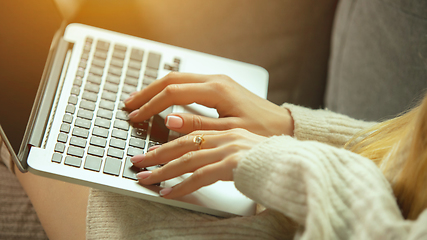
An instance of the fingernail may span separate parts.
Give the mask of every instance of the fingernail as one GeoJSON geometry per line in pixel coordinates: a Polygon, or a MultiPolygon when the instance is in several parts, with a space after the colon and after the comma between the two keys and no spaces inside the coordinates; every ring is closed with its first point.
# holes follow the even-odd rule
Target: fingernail
{"type": "Polygon", "coordinates": [[[129,102],[129,101],[133,99],[133,95],[132,94],[125,100],[124,101],[125,104],[129,102]]]}
{"type": "Polygon", "coordinates": [[[138,109],[133,111],[128,115],[129,120],[130,119],[131,119],[137,115],[139,110],[138,109]]]}
{"type": "Polygon", "coordinates": [[[151,147],[146,151],[148,152],[152,151],[160,147],[162,145],[156,145],[151,147]]]}
{"type": "Polygon", "coordinates": [[[141,155],[137,155],[131,158],[130,161],[135,164],[141,162],[145,159],[145,155],[143,154],[141,155]]]}
{"type": "Polygon", "coordinates": [[[160,196],[165,196],[169,194],[170,194],[170,192],[174,189],[172,188],[168,187],[170,188],[165,188],[163,189],[159,192],[160,196]]]}
{"type": "Polygon", "coordinates": [[[183,125],[183,119],[181,117],[175,116],[171,115],[173,116],[169,116],[167,117],[166,126],[169,128],[173,128],[178,129],[182,127],[183,125]]]}
{"type": "Polygon", "coordinates": [[[143,171],[136,174],[137,179],[144,179],[148,178],[151,174],[151,171],[143,171]]]}
{"type": "Polygon", "coordinates": [[[137,91],[130,93],[130,98],[131,98],[139,92],[137,91]]]}

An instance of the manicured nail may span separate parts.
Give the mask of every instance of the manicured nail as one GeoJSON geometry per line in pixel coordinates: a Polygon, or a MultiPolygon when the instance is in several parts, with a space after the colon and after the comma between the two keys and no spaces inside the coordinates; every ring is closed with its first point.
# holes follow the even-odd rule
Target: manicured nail
{"type": "Polygon", "coordinates": [[[160,145],[156,145],[151,147],[146,151],[148,152],[152,151],[162,146],[160,145]]]}
{"type": "Polygon", "coordinates": [[[145,155],[143,154],[141,155],[137,155],[131,158],[130,161],[134,164],[141,162],[145,159],[145,155]]]}
{"type": "Polygon", "coordinates": [[[151,171],[144,171],[137,173],[136,176],[138,179],[145,179],[149,177],[151,175],[151,171]]]}
{"type": "Polygon", "coordinates": [[[130,93],[130,97],[132,97],[138,93],[138,91],[137,91],[130,93]]]}
{"type": "Polygon", "coordinates": [[[131,119],[137,115],[139,111],[138,109],[133,111],[128,115],[129,120],[130,119],[131,119]]]}
{"type": "Polygon", "coordinates": [[[170,194],[173,189],[173,188],[168,187],[170,188],[165,188],[163,189],[159,192],[160,196],[165,196],[169,194],[170,194]]]}
{"type": "Polygon", "coordinates": [[[180,128],[183,126],[183,119],[180,117],[171,115],[167,117],[166,126],[169,128],[179,129],[180,128]]]}
{"type": "Polygon", "coordinates": [[[129,102],[129,101],[133,99],[133,95],[132,94],[125,100],[124,101],[125,104],[129,102]]]}

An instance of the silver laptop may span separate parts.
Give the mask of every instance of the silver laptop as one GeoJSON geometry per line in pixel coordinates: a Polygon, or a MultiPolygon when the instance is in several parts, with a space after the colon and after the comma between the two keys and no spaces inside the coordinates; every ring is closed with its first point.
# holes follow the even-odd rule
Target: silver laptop
{"type": "Polygon", "coordinates": [[[123,108],[123,101],[133,92],[143,88],[172,71],[208,74],[226,74],[248,89],[261,97],[267,98],[268,72],[261,67],[173,46],[89,26],[80,24],[70,24],[55,34],[35,100],[29,104],[33,104],[24,135],[20,144],[11,144],[0,127],[0,131],[13,159],[21,171],[29,171],[38,175],[127,195],[218,216],[251,215],[255,213],[255,203],[240,193],[234,186],[233,182],[218,182],[179,199],[170,200],[159,197],[159,191],[164,187],[173,186],[183,180],[188,174],[151,186],[142,186],[136,180],[136,173],[141,170],[133,167],[130,161],[131,156],[144,153],[151,146],[164,143],[180,136],[176,133],[168,130],[164,125],[164,117],[170,112],[189,112],[218,118],[216,111],[196,104],[185,106],[173,106],[147,121],[131,125],[127,120],[127,113],[123,108]]]}

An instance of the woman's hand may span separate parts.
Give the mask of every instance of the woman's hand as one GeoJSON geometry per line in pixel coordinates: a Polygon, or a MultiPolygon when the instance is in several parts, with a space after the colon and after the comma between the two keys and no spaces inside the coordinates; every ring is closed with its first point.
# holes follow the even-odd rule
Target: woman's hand
{"type": "Polygon", "coordinates": [[[161,79],[157,80],[144,89],[134,94],[125,101],[126,108],[134,111],[128,115],[131,122],[139,122],[143,121],[173,105],[185,105],[193,103],[197,103],[217,110],[219,119],[184,113],[174,113],[169,115],[166,119],[166,126],[170,129],[184,134],[192,132],[196,130],[223,130],[235,128],[243,128],[255,133],[265,136],[280,135],[282,134],[293,135],[293,121],[289,111],[259,97],[243,87],[228,77],[223,75],[205,75],[173,72],[161,79]]]}
{"type": "Polygon", "coordinates": [[[186,179],[172,188],[166,188],[159,192],[164,198],[176,198],[193,192],[200,188],[217,182],[218,180],[229,181],[233,181],[233,170],[249,149],[266,138],[243,129],[234,129],[224,131],[197,131],[162,145],[153,147],[144,155],[136,156],[130,159],[136,167],[141,168],[162,164],[166,165],[152,171],[144,171],[137,174],[140,183],[144,185],[150,185],[180,176],[183,174],[194,172],[191,176],[186,179]],[[201,136],[203,140],[200,145],[196,144],[194,140],[196,136],[201,136]]]}

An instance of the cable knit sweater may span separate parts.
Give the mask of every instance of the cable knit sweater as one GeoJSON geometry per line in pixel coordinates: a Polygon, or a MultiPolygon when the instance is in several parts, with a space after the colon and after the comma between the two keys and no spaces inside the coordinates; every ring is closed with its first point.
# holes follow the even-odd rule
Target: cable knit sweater
{"type": "Polygon", "coordinates": [[[235,185],[239,191],[266,207],[266,211],[251,217],[220,218],[143,200],[93,189],[89,198],[87,221],[87,239],[93,239],[427,239],[427,210],[422,213],[416,221],[409,221],[402,218],[392,193],[390,185],[380,171],[370,160],[341,148],[355,133],[373,124],[367,122],[359,121],[325,110],[312,110],[288,104],[283,105],[291,111],[295,124],[294,137],[286,136],[277,136],[269,138],[251,149],[240,162],[234,174],[235,185]]]}

